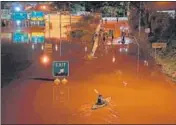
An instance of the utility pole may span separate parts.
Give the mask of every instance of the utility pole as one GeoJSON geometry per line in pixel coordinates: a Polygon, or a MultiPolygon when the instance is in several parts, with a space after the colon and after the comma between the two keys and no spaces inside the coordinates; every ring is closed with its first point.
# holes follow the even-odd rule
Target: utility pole
{"type": "Polygon", "coordinates": [[[48,13],[49,25],[49,41],[50,39],[50,14],[48,13]]]}
{"type": "Polygon", "coordinates": [[[137,78],[139,78],[139,62],[140,50],[140,46],[135,36],[132,36],[138,47],[137,50],[137,71],[136,69],[137,73],[137,78]]]}
{"type": "Polygon", "coordinates": [[[60,19],[59,17],[60,21],[59,19],[60,25],[60,57],[61,55],[61,41],[62,43],[61,36],[61,27],[62,29],[61,20],[61,10],[60,13],[60,19]]]}
{"type": "Polygon", "coordinates": [[[72,22],[71,18],[72,14],[71,16],[71,8],[70,4],[72,3],[69,3],[70,15],[70,44],[71,42],[71,25],[72,23],[71,20],[72,22]]]}
{"type": "Polygon", "coordinates": [[[140,3],[139,12],[140,10],[139,15],[139,35],[138,33],[139,36],[139,40],[140,38],[141,33],[140,35],[141,31],[141,1],[140,3]]]}
{"type": "Polygon", "coordinates": [[[127,16],[129,19],[130,13],[130,2],[128,2],[127,7],[127,16]]]}
{"type": "Polygon", "coordinates": [[[124,13],[123,14],[125,18],[126,14],[125,16],[126,5],[125,2],[123,2],[124,13]]]}

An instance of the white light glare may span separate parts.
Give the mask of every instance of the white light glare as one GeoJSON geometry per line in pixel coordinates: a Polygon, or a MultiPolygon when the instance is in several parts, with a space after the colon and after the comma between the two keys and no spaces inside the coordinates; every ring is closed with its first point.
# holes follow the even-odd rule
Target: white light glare
{"type": "Polygon", "coordinates": [[[20,11],[22,9],[19,7],[15,7],[15,11],[20,11]]]}
{"type": "Polygon", "coordinates": [[[21,21],[19,20],[16,21],[17,25],[20,25],[21,21]]]}
{"type": "Polygon", "coordinates": [[[32,49],[34,49],[35,48],[33,43],[32,45],[32,49]]]}
{"type": "Polygon", "coordinates": [[[55,45],[55,50],[58,51],[58,47],[59,46],[55,45]]]}
{"type": "Polygon", "coordinates": [[[42,51],[44,48],[43,44],[41,47],[42,51]]]}

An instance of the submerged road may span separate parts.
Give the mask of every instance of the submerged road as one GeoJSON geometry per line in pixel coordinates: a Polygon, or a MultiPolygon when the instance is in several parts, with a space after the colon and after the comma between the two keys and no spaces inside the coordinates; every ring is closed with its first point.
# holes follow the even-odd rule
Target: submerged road
{"type": "MultiPolygon", "coordinates": [[[[79,43],[72,43],[71,44],[67,43],[63,43],[62,50],[62,56],[60,57],[59,51],[53,51],[52,60],[68,60],[70,63],[70,76],[67,78],[68,82],[66,85],[61,84],[57,86],[54,85],[52,81],[46,81],[34,80],[30,78],[45,78],[52,79],[51,64],[47,66],[42,65],[39,60],[39,56],[34,56],[33,63],[29,68],[22,72],[20,78],[11,82],[8,86],[2,88],[2,124],[54,124],[65,123],[76,124],[78,123],[87,124],[97,123],[102,124],[113,123],[126,124],[130,123],[135,124],[141,123],[142,124],[164,124],[168,123],[172,124],[176,124],[176,90],[174,84],[168,80],[166,76],[160,72],[154,62],[149,60],[149,66],[144,66],[142,57],[140,58],[139,65],[139,72],[137,72],[137,61],[136,52],[137,48],[135,44],[130,44],[127,52],[119,52],[120,46],[117,45],[113,47],[101,45],[95,53],[96,58],[92,60],[84,60],[85,53],[84,50],[84,46],[79,43]],[[104,97],[112,97],[110,104],[106,107],[96,110],[91,110],[91,106],[95,103],[97,96],[93,89],[97,89],[104,97]],[[112,61],[113,56],[115,56],[115,62],[112,61]]],[[[40,50],[37,50],[32,54],[36,55],[40,55],[40,50]]],[[[109,25],[116,25],[115,22],[109,25]]],[[[108,23],[103,27],[108,27],[108,23]]],[[[118,27],[114,28],[119,31],[118,27]]],[[[118,38],[118,35],[114,36],[118,38]]]]}

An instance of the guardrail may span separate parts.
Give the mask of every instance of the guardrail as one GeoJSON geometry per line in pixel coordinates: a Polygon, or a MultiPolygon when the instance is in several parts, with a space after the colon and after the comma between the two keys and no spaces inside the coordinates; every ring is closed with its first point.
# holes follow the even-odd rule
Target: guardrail
{"type": "Polygon", "coordinates": [[[121,21],[128,20],[128,17],[106,17],[101,18],[104,20],[111,21],[117,21],[117,18],[118,18],[118,21],[121,21]]]}

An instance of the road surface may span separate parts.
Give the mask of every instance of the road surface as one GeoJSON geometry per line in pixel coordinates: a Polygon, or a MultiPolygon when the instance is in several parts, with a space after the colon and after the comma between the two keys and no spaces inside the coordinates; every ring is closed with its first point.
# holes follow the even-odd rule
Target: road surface
{"type": "MultiPolygon", "coordinates": [[[[87,124],[104,124],[110,123],[127,124],[151,124],[164,124],[168,123],[176,124],[176,93],[175,85],[171,82],[168,79],[165,75],[161,73],[154,63],[151,60],[148,67],[144,66],[142,58],[140,58],[139,67],[139,71],[137,74],[136,67],[137,69],[136,45],[129,45],[129,52],[120,52],[118,46],[99,47],[95,54],[96,58],[90,61],[83,58],[85,56],[84,47],[81,43],[75,44],[63,43],[62,50],[62,56],[60,57],[59,51],[52,53],[52,60],[66,60],[70,61],[70,76],[67,78],[68,82],[66,85],[60,84],[59,86],[55,86],[52,81],[46,81],[34,80],[30,78],[47,78],[52,79],[51,64],[47,66],[42,65],[39,60],[39,56],[34,59],[32,64],[29,68],[22,72],[20,78],[11,82],[8,86],[2,88],[2,124],[46,124],[57,124],[61,123],[64,124],[68,123],[73,124],[87,124]],[[107,107],[93,111],[89,108],[96,102],[97,96],[93,89],[97,89],[104,97],[112,96],[112,101],[107,107]],[[112,60],[113,55],[117,59],[113,64],[112,60]],[[124,87],[124,82],[127,83],[124,87]]],[[[37,54],[41,50],[36,50],[32,54],[37,54]]]]}

